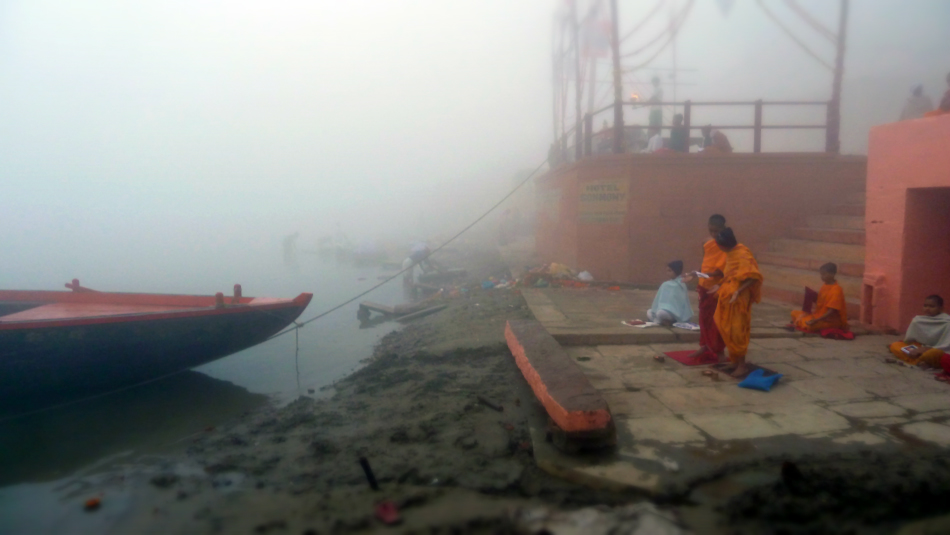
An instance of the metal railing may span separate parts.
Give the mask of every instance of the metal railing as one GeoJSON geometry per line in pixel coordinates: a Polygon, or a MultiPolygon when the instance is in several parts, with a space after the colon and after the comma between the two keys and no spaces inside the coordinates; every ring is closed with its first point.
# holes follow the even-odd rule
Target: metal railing
{"type": "MultiPolygon", "coordinates": [[[[713,125],[716,130],[753,130],[753,153],[762,153],[762,130],[799,130],[804,129],[825,130],[826,151],[835,153],[836,144],[832,138],[837,135],[829,126],[828,120],[822,124],[763,124],[763,108],[767,106],[825,106],[827,118],[831,101],[738,101],[734,102],[722,101],[695,102],[688,100],[681,102],[628,102],[623,105],[638,108],[650,108],[660,106],[677,106],[682,107],[684,119],[682,127],[688,132],[702,128],[701,126],[693,126],[691,121],[693,108],[699,106],[721,107],[726,106],[753,106],[753,123],[744,125],[713,125]]],[[[593,154],[593,131],[594,117],[604,112],[615,110],[614,105],[609,105],[596,111],[585,114],[582,121],[578,121],[574,128],[564,133],[556,144],[562,154],[562,159],[567,161],[569,138],[573,137],[574,142],[573,146],[575,159],[580,159],[593,154]]],[[[622,137],[625,131],[612,127],[613,147],[620,147],[624,145],[622,137]],[[619,143],[616,136],[621,136],[619,143]]],[[[675,125],[664,124],[658,127],[651,125],[637,125],[638,128],[669,130],[675,125]]]]}

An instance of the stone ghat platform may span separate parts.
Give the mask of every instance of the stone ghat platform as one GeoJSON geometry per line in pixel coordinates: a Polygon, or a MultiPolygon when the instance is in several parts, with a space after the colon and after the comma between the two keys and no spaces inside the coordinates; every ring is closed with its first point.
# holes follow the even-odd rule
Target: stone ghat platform
{"type": "MultiPolygon", "coordinates": [[[[620,321],[636,319],[646,320],[646,312],[652,304],[656,290],[610,290],[598,288],[558,288],[536,289],[522,289],[523,295],[534,316],[562,346],[620,345],[638,345],[672,343],[698,343],[700,332],[666,327],[636,328],[622,325],[620,321]]],[[[752,338],[802,338],[804,333],[788,331],[782,327],[789,323],[791,307],[785,303],[765,301],[753,307],[752,338]]],[[[694,312],[698,311],[697,292],[689,292],[694,312]]]]}

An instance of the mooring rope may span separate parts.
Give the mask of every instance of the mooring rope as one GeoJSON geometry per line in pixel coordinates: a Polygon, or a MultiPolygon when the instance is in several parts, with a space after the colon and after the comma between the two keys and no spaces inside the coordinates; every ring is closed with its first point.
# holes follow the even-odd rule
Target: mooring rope
{"type": "MultiPolygon", "coordinates": [[[[260,343],[275,339],[291,332],[295,332],[295,366],[297,387],[300,391],[299,356],[299,330],[308,324],[318,320],[350,304],[397,278],[414,267],[414,265],[402,269],[392,276],[375,285],[371,288],[303,322],[293,321],[294,326],[271,336],[260,343]]],[[[184,369],[137,383],[94,395],[4,417],[0,417],[0,423],[59,409],[91,401],[140,387],[190,371],[190,369],[184,369]]],[[[427,255],[426,259],[438,252],[468,231],[503,204],[534,177],[544,166],[547,160],[545,159],[507,194],[471,223],[427,255]]],[[[261,312],[277,316],[269,311],[259,310],[261,312]]]]}

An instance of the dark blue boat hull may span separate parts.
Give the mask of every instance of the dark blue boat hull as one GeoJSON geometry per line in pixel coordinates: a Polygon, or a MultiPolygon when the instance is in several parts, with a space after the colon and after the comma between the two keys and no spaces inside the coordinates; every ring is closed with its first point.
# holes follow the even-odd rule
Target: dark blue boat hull
{"type": "Polygon", "coordinates": [[[306,303],[262,310],[248,307],[228,313],[178,317],[149,318],[138,321],[107,322],[94,324],[41,327],[0,331],[0,398],[40,395],[51,392],[85,394],[103,391],[158,378],[207,363],[261,343],[294,321],[306,309],[306,303]]]}

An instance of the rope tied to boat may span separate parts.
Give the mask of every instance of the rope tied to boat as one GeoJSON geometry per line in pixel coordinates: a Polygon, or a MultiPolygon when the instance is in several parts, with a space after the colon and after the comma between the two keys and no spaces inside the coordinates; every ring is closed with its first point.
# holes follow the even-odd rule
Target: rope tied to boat
{"type": "MultiPolygon", "coordinates": [[[[326,316],[356,301],[414,268],[414,264],[401,270],[365,291],[307,320],[300,322],[293,320],[293,327],[277,333],[265,339],[262,343],[275,339],[291,332],[295,332],[295,366],[298,392],[300,388],[299,365],[299,330],[305,326],[326,316]]],[[[55,410],[91,401],[140,387],[190,371],[190,369],[184,369],[155,378],[87,397],[0,418],[0,423],[55,410]]],[[[507,194],[471,223],[428,254],[423,260],[427,259],[438,252],[468,231],[498,208],[533,178],[547,163],[546,158],[507,194]]],[[[241,290],[239,285],[235,286],[236,299],[240,299],[241,290]]],[[[258,310],[266,314],[273,314],[265,310],[258,310]]],[[[219,293],[223,306],[223,294],[219,293]]],[[[216,295],[216,307],[218,301],[216,295]]]]}

